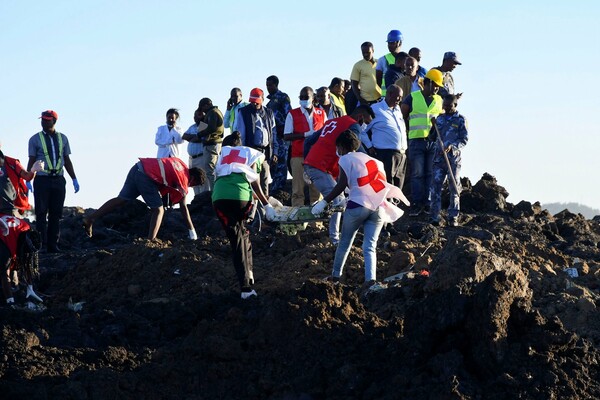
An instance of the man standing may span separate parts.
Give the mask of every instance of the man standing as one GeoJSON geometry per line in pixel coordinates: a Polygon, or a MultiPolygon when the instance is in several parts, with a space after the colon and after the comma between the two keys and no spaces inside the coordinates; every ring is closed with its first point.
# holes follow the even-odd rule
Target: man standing
{"type": "Polygon", "coordinates": [[[332,102],[342,109],[343,113],[342,115],[347,115],[345,104],[345,82],[342,78],[334,77],[329,85],[329,89],[331,94],[331,98],[332,102]]]}
{"type": "MultiPolygon", "coordinates": [[[[291,166],[292,182],[292,206],[304,206],[304,188],[306,184],[303,178],[304,144],[304,139],[310,136],[316,131],[322,128],[327,118],[324,111],[320,108],[313,107],[314,92],[311,87],[306,86],[301,89],[299,98],[301,107],[290,110],[286,118],[284,130],[284,139],[291,142],[291,158],[290,162],[291,166]]],[[[310,199],[311,204],[319,200],[320,194],[314,185],[309,185],[310,199]]]]}
{"type": "Polygon", "coordinates": [[[378,60],[373,58],[374,53],[373,44],[369,42],[364,42],[361,46],[361,50],[363,57],[363,59],[354,64],[351,75],[352,90],[356,97],[360,105],[370,105],[378,101],[381,96],[381,88],[378,84],[376,78],[376,72],[375,68],[378,60]]]}
{"type": "Polygon", "coordinates": [[[399,30],[391,30],[387,36],[387,44],[389,52],[385,56],[378,59],[376,67],[376,76],[377,84],[381,89],[381,96],[385,96],[386,92],[385,88],[396,81],[387,81],[387,86],[386,83],[385,75],[389,66],[395,64],[396,56],[401,50],[403,35],[399,30]]]}
{"type": "Polygon", "coordinates": [[[213,106],[212,100],[208,98],[202,98],[199,103],[198,109],[204,113],[203,121],[208,126],[198,132],[197,137],[201,139],[204,147],[203,152],[203,168],[207,176],[207,186],[209,191],[213,190],[215,178],[215,168],[221,149],[221,145],[224,134],[224,122],[222,112],[215,106],[213,106]]]}
{"type": "Polygon", "coordinates": [[[74,171],[73,165],[69,156],[71,152],[67,136],[55,130],[55,125],[58,118],[57,113],[51,109],[41,113],[41,122],[42,130],[30,138],[28,146],[28,153],[29,157],[27,170],[31,171],[32,166],[38,161],[45,161],[44,169],[38,172],[33,184],[34,192],[34,200],[36,219],[36,228],[42,236],[42,242],[48,252],[53,253],[61,252],[58,246],[60,231],[60,221],[66,193],[66,182],[64,176],[64,169],[72,179],[75,194],[79,191],[80,187],[74,171]]]}
{"type": "Polygon", "coordinates": [[[389,86],[384,100],[376,104],[372,107],[375,117],[361,135],[361,139],[370,155],[382,161],[386,174],[386,180],[401,189],[403,185],[405,176],[407,143],[406,134],[406,126],[399,105],[402,94],[402,91],[399,86],[394,84],[389,86]],[[369,131],[371,132],[371,137],[367,136],[369,131]]]}
{"type": "Polygon", "coordinates": [[[284,128],[287,115],[291,108],[291,104],[289,96],[278,89],[279,80],[277,76],[271,75],[266,80],[266,85],[268,93],[267,97],[270,101],[265,107],[271,110],[275,119],[276,129],[276,134],[273,140],[273,163],[272,182],[269,190],[273,193],[284,189],[287,179],[288,169],[287,164],[288,150],[288,146],[283,137],[284,128]]]}
{"type": "Polygon", "coordinates": [[[229,129],[233,133],[235,124],[235,119],[237,115],[237,111],[248,104],[242,101],[243,98],[241,89],[237,88],[233,88],[230,93],[230,97],[227,104],[226,112],[224,116],[224,127],[229,129]]]}
{"type": "Polygon", "coordinates": [[[260,186],[264,194],[268,197],[268,190],[270,175],[270,161],[278,162],[277,155],[273,155],[273,144],[276,128],[275,118],[271,110],[263,106],[264,98],[264,93],[260,88],[255,88],[250,91],[249,104],[239,109],[236,121],[235,130],[240,131],[242,146],[246,146],[254,149],[264,154],[260,172],[260,186]]]}
{"type": "Polygon", "coordinates": [[[409,56],[405,62],[405,75],[399,79],[395,82],[402,90],[403,94],[402,99],[403,101],[410,93],[424,89],[423,88],[423,79],[418,74],[418,63],[416,59],[409,56]]]}
{"type": "Polygon", "coordinates": [[[317,91],[315,98],[317,102],[318,107],[320,107],[324,110],[326,114],[328,119],[338,118],[345,114],[342,109],[333,102],[330,96],[330,92],[328,87],[322,86],[317,91]]]}
{"type": "Polygon", "coordinates": [[[455,94],[454,82],[453,77],[451,73],[456,67],[456,65],[463,65],[459,61],[456,52],[446,52],[444,55],[443,61],[441,66],[435,68],[443,73],[443,87],[439,90],[439,94],[442,98],[449,94],[455,94]]]}
{"type": "MultiPolygon", "coordinates": [[[[203,145],[201,139],[199,139],[197,135],[199,131],[206,128],[206,124],[202,120],[205,114],[198,108],[194,113],[194,119],[195,123],[189,127],[182,137],[185,140],[189,142],[188,145],[187,150],[189,157],[189,168],[202,168],[204,163],[203,156],[203,145]]],[[[193,186],[194,194],[197,195],[208,190],[205,183],[205,184],[193,186]]]]}
{"type": "Polygon", "coordinates": [[[417,75],[423,79],[428,71],[428,70],[420,65],[422,54],[420,49],[415,47],[414,47],[409,50],[408,55],[416,59],[416,60],[418,64],[418,68],[417,75]]]}
{"type": "MultiPolygon", "coordinates": [[[[328,120],[321,130],[314,133],[311,137],[306,139],[304,150],[305,157],[304,162],[304,171],[322,195],[326,196],[334,189],[339,173],[338,163],[339,157],[336,150],[336,140],[344,131],[351,130],[357,137],[361,134],[363,124],[369,124],[375,115],[369,106],[358,106],[351,115],[328,120]]],[[[341,212],[332,213],[329,223],[329,236],[333,245],[337,245],[339,241],[339,231],[341,216],[341,212]]],[[[345,199],[342,195],[337,198],[336,203],[340,203],[345,199]]]]}
{"type": "Polygon", "coordinates": [[[411,209],[408,216],[417,216],[421,213],[427,212],[431,183],[434,151],[436,146],[435,140],[430,140],[429,136],[432,125],[431,118],[436,117],[442,112],[442,99],[437,93],[443,85],[443,75],[438,69],[430,69],[423,82],[423,90],[412,93],[403,100],[401,108],[408,132],[408,147],[411,170],[411,209]]]}

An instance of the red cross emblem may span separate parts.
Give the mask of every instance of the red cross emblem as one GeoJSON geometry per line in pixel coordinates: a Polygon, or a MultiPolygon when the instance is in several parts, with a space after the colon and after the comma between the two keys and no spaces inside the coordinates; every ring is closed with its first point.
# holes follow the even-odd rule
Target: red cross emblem
{"type": "Polygon", "coordinates": [[[223,164],[240,163],[245,164],[246,162],[246,158],[242,157],[239,156],[240,152],[240,150],[232,150],[227,156],[223,157],[221,163],[223,164]]]}
{"type": "Polygon", "coordinates": [[[368,184],[371,186],[376,193],[384,189],[386,187],[382,181],[383,177],[378,168],[377,163],[373,160],[369,160],[365,165],[367,168],[367,175],[357,179],[358,185],[362,187],[368,184]]]}

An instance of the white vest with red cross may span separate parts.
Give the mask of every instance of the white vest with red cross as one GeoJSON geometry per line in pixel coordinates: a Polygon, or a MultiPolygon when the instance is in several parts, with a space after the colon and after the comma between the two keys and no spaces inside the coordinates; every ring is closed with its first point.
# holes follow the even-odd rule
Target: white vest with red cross
{"type": "Polygon", "coordinates": [[[402,210],[397,207],[386,200],[388,198],[398,198],[404,200],[406,199],[401,190],[397,187],[387,182],[384,167],[382,162],[363,153],[357,152],[351,152],[339,158],[339,167],[343,170],[347,177],[349,190],[349,200],[373,211],[380,210],[380,215],[384,222],[393,222],[403,214],[402,210]]]}
{"type": "Polygon", "coordinates": [[[255,164],[261,165],[264,160],[265,156],[263,153],[249,147],[243,146],[238,146],[234,147],[228,146],[223,146],[216,165],[215,172],[217,178],[223,176],[229,175],[233,173],[241,173],[245,174],[249,184],[259,179],[259,176],[252,166],[255,164]]]}

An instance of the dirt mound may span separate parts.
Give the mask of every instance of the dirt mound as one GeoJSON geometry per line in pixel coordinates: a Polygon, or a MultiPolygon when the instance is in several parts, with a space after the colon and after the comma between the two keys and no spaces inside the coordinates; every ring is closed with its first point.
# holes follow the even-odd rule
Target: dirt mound
{"type": "Polygon", "coordinates": [[[44,295],[46,311],[34,313],[2,307],[0,313],[3,324],[0,340],[0,390],[4,398],[46,399],[50,398],[247,399],[504,399],[508,398],[551,399],[599,398],[600,318],[597,311],[600,270],[600,222],[565,211],[553,216],[534,202],[507,203],[508,193],[487,173],[474,185],[463,179],[465,212],[460,227],[432,227],[423,219],[403,217],[380,236],[378,255],[378,284],[365,286],[360,233],[348,259],[342,283],[334,284],[321,280],[330,273],[335,251],[324,228],[310,227],[294,236],[286,236],[267,223],[252,237],[258,298],[240,301],[228,245],[207,198],[196,198],[190,207],[200,238],[196,243],[185,239],[186,230],[176,209],[168,212],[157,242],[145,241],[148,213],[141,202],[97,222],[93,239],[85,238],[81,225],[84,209],[65,209],[61,242],[68,252],[60,255],[41,254],[42,277],[35,287],[44,295]],[[399,280],[386,281],[382,278],[404,272],[399,280]],[[566,266],[577,270],[577,278],[565,273],[566,266]]]}

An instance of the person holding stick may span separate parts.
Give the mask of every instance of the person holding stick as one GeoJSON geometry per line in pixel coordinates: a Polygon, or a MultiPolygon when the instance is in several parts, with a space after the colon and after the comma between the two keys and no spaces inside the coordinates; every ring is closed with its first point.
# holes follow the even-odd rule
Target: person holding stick
{"type": "Polygon", "coordinates": [[[437,133],[437,144],[434,155],[433,164],[433,177],[431,187],[431,224],[438,226],[440,221],[441,199],[442,186],[447,175],[449,181],[450,203],[448,209],[448,225],[457,227],[460,204],[460,193],[461,189],[459,177],[461,165],[461,150],[468,142],[468,126],[466,118],[457,112],[457,102],[463,93],[454,95],[450,94],[444,96],[442,106],[445,113],[432,120],[433,126],[437,133]]]}

